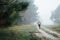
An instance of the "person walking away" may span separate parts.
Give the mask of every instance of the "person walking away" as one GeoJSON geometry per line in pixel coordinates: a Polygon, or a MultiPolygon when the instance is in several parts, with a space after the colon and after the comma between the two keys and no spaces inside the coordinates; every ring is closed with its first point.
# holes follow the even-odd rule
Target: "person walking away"
{"type": "Polygon", "coordinates": [[[37,22],[39,28],[40,30],[41,22],[40,21],[37,22]]]}

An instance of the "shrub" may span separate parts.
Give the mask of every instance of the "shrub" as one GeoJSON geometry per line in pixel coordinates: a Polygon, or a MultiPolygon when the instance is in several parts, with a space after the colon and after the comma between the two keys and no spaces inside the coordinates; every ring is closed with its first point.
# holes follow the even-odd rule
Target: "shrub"
{"type": "Polygon", "coordinates": [[[31,33],[30,33],[26,31],[18,31],[6,30],[0,30],[0,40],[39,40],[41,39],[36,36],[32,38],[32,37],[31,33]]]}

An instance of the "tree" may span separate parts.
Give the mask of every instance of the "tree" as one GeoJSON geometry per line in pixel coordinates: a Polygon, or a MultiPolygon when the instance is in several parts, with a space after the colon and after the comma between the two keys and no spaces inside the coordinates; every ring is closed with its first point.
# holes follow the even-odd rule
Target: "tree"
{"type": "MultiPolygon", "coordinates": [[[[20,2],[17,0],[0,0],[0,27],[4,26],[5,27],[12,26],[10,25],[16,24],[16,21],[19,17],[19,12],[25,10],[29,4],[28,2],[20,2]]],[[[21,21],[21,18],[20,19],[21,21]]]]}
{"type": "Polygon", "coordinates": [[[52,14],[51,18],[52,22],[53,20],[55,24],[60,24],[60,4],[52,14]]]}
{"type": "Polygon", "coordinates": [[[21,16],[23,16],[22,19],[22,21],[18,20],[17,24],[20,25],[20,24],[23,25],[24,23],[24,25],[28,24],[32,24],[38,20],[38,16],[37,9],[38,9],[34,3],[34,0],[28,0],[30,1],[29,4],[28,9],[24,11],[20,12],[21,14],[22,12],[21,16]]]}

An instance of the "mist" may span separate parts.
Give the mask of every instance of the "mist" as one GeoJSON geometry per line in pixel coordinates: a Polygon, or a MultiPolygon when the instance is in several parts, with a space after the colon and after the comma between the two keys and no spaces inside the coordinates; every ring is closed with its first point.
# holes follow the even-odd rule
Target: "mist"
{"type": "Polygon", "coordinates": [[[37,12],[40,20],[41,20],[43,26],[44,25],[52,25],[56,23],[51,19],[51,17],[53,13],[51,12],[55,11],[58,6],[59,4],[60,6],[60,0],[35,0],[34,3],[38,8],[37,12]]]}

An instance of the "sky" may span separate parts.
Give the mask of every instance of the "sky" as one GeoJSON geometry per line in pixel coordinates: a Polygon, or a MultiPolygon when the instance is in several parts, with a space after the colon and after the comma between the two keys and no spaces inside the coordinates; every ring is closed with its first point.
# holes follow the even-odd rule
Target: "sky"
{"type": "Polygon", "coordinates": [[[42,23],[44,25],[51,25],[55,23],[50,19],[50,18],[52,14],[52,10],[53,11],[58,7],[56,6],[60,5],[60,0],[35,0],[34,3],[38,8],[37,12],[40,20],[41,17],[42,23]]]}

